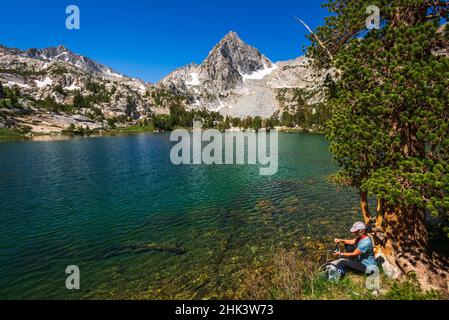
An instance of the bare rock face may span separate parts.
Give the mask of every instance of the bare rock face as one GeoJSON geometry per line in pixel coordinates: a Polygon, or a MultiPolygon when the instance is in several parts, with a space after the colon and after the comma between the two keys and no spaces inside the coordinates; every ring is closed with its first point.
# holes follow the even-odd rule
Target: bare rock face
{"type": "Polygon", "coordinates": [[[153,100],[148,96],[148,92],[152,90],[153,86],[142,81],[118,74],[108,67],[97,63],[91,59],[74,53],[62,46],[43,49],[32,49],[25,51],[0,46],[0,82],[5,89],[15,93],[18,97],[14,103],[9,103],[6,108],[0,109],[0,120],[16,128],[31,128],[31,132],[40,133],[58,133],[65,129],[67,123],[59,119],[79,119],[70,123],[91,129],[108,128],[108,119],[116,118],[136,120],[152,116],[157,108],[153,100]],[[78,121],[87,118],[92,121],[78,121]]]}
{"type": "Polygon", "coordinates": [[[191,63],[191,64],[175,70],[166,77],[159,82],[159,86],[172,91],[173,93],[185,96],[188,96],[190,93],[191,86],[200,86],[199,77],[199,70],[197,71],[199,67],[195,63],[191,63]]]}
{"type": "Polygon", "coordinates": [[[58,46],[56,47],[52,47],[41,49],[35,49],[35,48],[24,51],[22,55],[33,59],[37,59],[49,61],[59,61],[67,63],[78,68],[87,72],[90,72],[102,77],[107,78],[124,78],[125,76],[118,73],[114,71],[110,68],[104,65],[98,63],[91,59],[81,55],[76,54],[71,51],[63,46],[58,46]]]}
{"type": "Polygon", "coordinates": [[[255,48],[250,46],[241,40],[236,33],[231,31],[215,46],[201,66],[202,70],[210,80],[215,82],[218,88],[223,91],[233,89],[237,85],[243,83],[243,76],[252,74],[263,69],[272,67],[272,62],[264,56],[255,48]]]}

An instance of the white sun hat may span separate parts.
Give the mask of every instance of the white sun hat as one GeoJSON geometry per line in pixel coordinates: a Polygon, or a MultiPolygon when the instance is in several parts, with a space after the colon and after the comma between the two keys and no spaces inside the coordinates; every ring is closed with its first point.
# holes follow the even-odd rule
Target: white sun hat
{"type": "Polygon", "coordinates": [[[362,230],[366,230],[367,226],[362,222],[356,222],[353,226],[350,231],[351,233],[355,233],[362,230]]]}

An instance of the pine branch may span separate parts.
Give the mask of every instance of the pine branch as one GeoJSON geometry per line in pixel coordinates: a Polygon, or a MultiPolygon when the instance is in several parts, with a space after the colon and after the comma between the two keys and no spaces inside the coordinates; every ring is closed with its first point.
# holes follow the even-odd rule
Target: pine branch
{"type": "Polygon", "coordinates": [[[334,59],[331,53],[321,40],[319,38],[305,22],[297,17],[295,17],[296,19],[297,20],[306,27],[306,28],[314,37],[322,48],[326,51],[330,58],[333,63],[334,59]]]}

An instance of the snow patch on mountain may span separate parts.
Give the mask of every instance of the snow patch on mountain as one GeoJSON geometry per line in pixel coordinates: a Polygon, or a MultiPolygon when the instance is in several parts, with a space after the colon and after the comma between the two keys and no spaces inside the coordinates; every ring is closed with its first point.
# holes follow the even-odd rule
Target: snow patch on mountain
{"type": "Polygon", "coordinates": [[[51,79],[48,77],[46,77],[43,81],[37,80],[35,80],[36,86],[39,88],[41,88],[52,85],[53,83],[52,79],[51,79]]]}
{"type": "Polygon", "coordinates": [[[73,83],[69,86],[68,87],[64,87],[64,90],[72,91],[81,90],[81,87],[77,86],[73,83]]]}
{"type": "Polygon", "coordinates": [[[199,74],[196,72],[192,72],[194,73],[190,73],[189,78],[190,76],[191,80],[185,81],[186,85],[191,86],[199,86],[201,84],[199,78],[199,74]]]}
{"type": "Polygon", "coordinates": [[[276,64],[273,64],[272,67],[268,67],[264,62],[263,67],[264,65],[263,69],[261,69],[252,73],[253,74],[244,74],[242,75],[243,81],[250,80],[261,80],[265,78],[266,76],[270,75],[273,71],[277,69],[277,68],[276,64]]]}
{"type": "Polygon", "coordinates": [[[23,88],[29,88],[31,87],[27,84],[22,83],[18,82],[10,81],[4,84],[3,85],[3,86],[11,88],[15,86],[17,86],[23,88]]]}

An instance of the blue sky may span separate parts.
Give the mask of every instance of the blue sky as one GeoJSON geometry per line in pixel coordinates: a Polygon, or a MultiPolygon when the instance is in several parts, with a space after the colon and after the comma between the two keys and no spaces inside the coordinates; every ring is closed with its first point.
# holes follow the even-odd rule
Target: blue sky
{"type": "Polygon", "coordinates": [[[3,1],[1,7],[2,11],[0,21],[0,44],[23,49],[34,47],[40,48],[62,44],[75,52],[85,55],[109,66],[122,73],[149,81],[155,82],[176,68],[192,62],[200,63],[216,43],[230,30],[237,32],[244,41],[256,47],[273,61],[287,60],[302,55],[302,45],[308,43],[305,37],[308,31],[294,20],[295,15],[307,21],[313,29],[322,23],[327,11],[320,6],[322,1],[292,0],[180,0],[148,1],[78,0],[67,1],[49,0],[36,0],[34,1],[3,1]],[[69,31],[65,28],[66,8],[70,4],[78,5],[81,12],[81,29],[69,31]]]}

